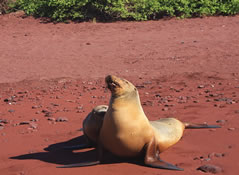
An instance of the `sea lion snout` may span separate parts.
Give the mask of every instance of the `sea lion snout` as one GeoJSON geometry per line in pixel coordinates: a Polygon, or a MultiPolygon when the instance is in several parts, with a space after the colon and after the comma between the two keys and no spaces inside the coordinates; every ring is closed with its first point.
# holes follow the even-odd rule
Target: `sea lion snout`
{"type": "Polygon", "coordinates": [[[106,85],[107,83],[108,90],[109,88],[112,92],[115,88],[120,87],[121,87],[117,80],[118,78],[117,77],[112,75],[108,75],[105,79],[106,85]]]}

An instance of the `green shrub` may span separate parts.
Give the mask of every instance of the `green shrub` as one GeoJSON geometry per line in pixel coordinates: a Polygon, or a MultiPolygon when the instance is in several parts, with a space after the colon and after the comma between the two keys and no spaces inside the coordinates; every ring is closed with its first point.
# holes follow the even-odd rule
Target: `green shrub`
{"type": "Polygon", "coordinates": [[[7,12],[8,8],[8,0],[0,0],[0,14],[5,14],[7,12]]]}
{"type": "Polygon", "coordinates": [[[183,18],[188,17],[204,16],[213,15],[234,15],[239,13],[239,0],[16,0],[15,8],[24,10],[27,15],[33,15],[37,17],[48,17],[53,20],[60,21],[69,20],[87,20],[91,19],[104,20],[120,20],[124,19],[131,20],[141,20],[156,19],[161,18],[166,16],[171,17],[179,17],[183,18]]]}

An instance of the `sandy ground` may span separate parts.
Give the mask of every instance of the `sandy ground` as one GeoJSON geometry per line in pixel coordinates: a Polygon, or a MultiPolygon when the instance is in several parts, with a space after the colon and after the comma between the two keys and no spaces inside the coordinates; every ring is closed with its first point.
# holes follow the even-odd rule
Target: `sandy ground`
{"type": "Polygon", "coordinates": [[[200,175],[205,173],[196,169],[203,165],[214,165],[219,167],[223,170],[218,174],[232,175],[238,173],[239,169],[238,153],[239,143],[239,16],[229,17],[215,17],[179,20],[175,19],[144,22],[134,22],[58,24],[44,23],[37,19],[29,18],[22,18],[21,14],[14,14],[0,16],[0,138],[0,174],[9,175],[72,174],[136,174],[167,175],[172,174],[193,175],[200,175]],[[150,120],[156,120],[163,117],[175,117],[183,121],[222,125],[221,129],[186,130],[182,139],[170,149],[161,154],[161,159],[184,168],[184,172],[176,172],[146,167],[137,162],[131,163],[112,163],[89,167],[61,169],[55,167],[91,159],[95,157],[94,151],[88,149],[74,152],[61,150],[63,145],[74,145],[83,141],[79,130],[82,126],[82,121],[95,105],[108,104],[111,93],[105,89],[104,77],[109,74],[114,74],[127,79],[136,85],[139,91],[142,105],[146,114],[150,120]]]}

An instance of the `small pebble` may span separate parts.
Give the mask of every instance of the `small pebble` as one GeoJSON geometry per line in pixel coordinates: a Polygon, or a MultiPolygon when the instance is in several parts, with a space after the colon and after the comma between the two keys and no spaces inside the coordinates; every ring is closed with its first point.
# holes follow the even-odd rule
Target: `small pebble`
{"type": "Polygon", "coordinates": [[[29,126],[30,124],[30,128],[34,129],[38,129],[37,128],[38,125],[35,123],[30,123],[29,126]]]}
{"type": "Polygon", "coordinates": [[[222,168],[218,166],[208,164],[204,165],[203,165],[196,169],[202,171],[203,172],[215,174],[220,173],[222,172],[222,168]]]}
{"type": "Polygon", "coordinates": [[[217,120],[216,123],[225,124],[226,122],[226,120],[217,120]]]}
{"type": "Polygon", "coordinates": [[[22,121],[24,122],[20,122],[19,125],[23,125],[30,124],[30,122],[28,121],[22,121]]]}
{"type": "Polygon", "coordinates": [[[52,121],[56,121],[56,119],[52,117],[50,117],[46,120],[52,121]]]}
{"type": "Polygon", "coordinates": [[[234,128],[228,128],[229,131],[234,131],[236,129],[234,128]]]}
{"type": "Polygon", "coordinates": [[[199,89],[206,87],[203,85],[199,85],[198,88],[201,88],[199,89]]]}
{"type": "Polygon", "coordinates": [[[59,117],[54,121],[59,122],[67,122],[68,120],[68,118],[64,117],[59,117]]]}
{"type": "Polygon", "coordinates": [[[10,109],[9,108],[8,112],[12,113],[16,111],[12,109],[10,109]]]}
{"type": "Polygon", "coordinates": [[[168,111],[170,109],[166,107],[161,110],[163,111],[168,111]]]}

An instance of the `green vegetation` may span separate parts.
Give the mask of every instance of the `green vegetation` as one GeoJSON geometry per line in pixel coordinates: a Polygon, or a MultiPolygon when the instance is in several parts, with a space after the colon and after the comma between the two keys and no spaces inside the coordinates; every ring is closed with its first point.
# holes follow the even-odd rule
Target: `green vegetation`
{"type": "Polygon", "coordinates": [[[181,17],[179,18],[192,17],[206,16],[217,15],[234,15],[239,13],[239,0],[17,0],[14,7],[15,9],[24,10],[27,15],[32,15],[36,17],[48,17],[53,20],[57,21],[74,20],[88,20],[92,19],[103,20],[141,20],[158,19],[164,17],[181,17]]]}
{"type": "Polygon", "coordinates": [[[0,0],[0,14],[4,14],[7,13],[8,8],[9,8],[8,4],[8,0],[0,0]]]}

